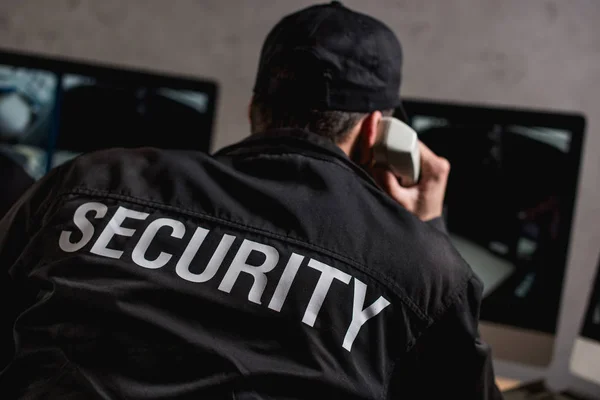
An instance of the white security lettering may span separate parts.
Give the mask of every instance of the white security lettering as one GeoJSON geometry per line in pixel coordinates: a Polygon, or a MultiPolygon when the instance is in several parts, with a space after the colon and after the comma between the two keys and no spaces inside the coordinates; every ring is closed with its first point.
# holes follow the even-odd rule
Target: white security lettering
{"type": "Polygon", "coordinates": [[[94,232],[94,227],[90,221],[86,217],[91,210],[95,212],[93,218],[98,219],[102,218],[106,215],[108,208],[106,205],[95,202],[89,202],[81,205],[77,208],[74,214],[73,221],[75,225],[80,231],[82,235],[81,239],[75,242],[71,242],[72,231],[62,231],[59,240],[59,247],[66,252],[74,252],[79,250],[87,244],[93,236],[94,232]]]}
{"type": "Polygon", "coordinates": [[[192,273],[189,268],[192,261],[210,230],[198,227],[176,266],[176,273],[182,278],[188,281],[198,283],[206,282],[213,278],[221,265],[226,255],[235,239],[235,236],[224,234],[217,248],[212,256],[203,272],[199,274],[192,273]]]}
{"type": "Polygon", "coordinates": [[[370,319],[377,315],[391,303],[381,296],[373,303],[365,309],[363,309],[367,286],[362,282],[356,278],[354,278],[354,295],[352,320],[343,341],[343,348],[350,352],[352,347],[352,346],[362,326],[370,319]]]}
{"type": "Polygon", "coordinates": [[[140,220],[145,220],[149,215],[148,213],[140,212],[128,209],[123,207],[119,207],[105,228],[100,235],[90,251],[92,253],[111,258],[118,259],[122,256],[123,251],[108,248],[107,246],[113,236],[117,235],[131,237],[135,233],[135,229],[125,228],[121,226],[126,218],[130,218],[140,220]]]}
{"type": "Polygon", "coordinates": [[[257,304],[261,304],[261,298],[267,283],[267,279],[266,274],[276,266],[279,259],[279,252],[273,247],[255,242],[246,239],[244,240],[223,279],[218,289],[229,294],[241,271],[250,274],[254,279],[253,283],[248,295],[248,300],[257,304]],[[265,254],[265,261],[259,266],[249,265],[247,262],[252,251],[257,251],[265,254]]]}
{"type": "MultiPolygon", "coordinates": [[[[60,233],[59,242],[60,249],[69,253],[75,252],[92,243],[94,236],[98,236],[90,250],[93,254],[120,260],[126,250],[131,251],[131,258],[135,264],[148,269],[160,269],[179,256],[174,252],[158,251],[154,252],[149,249],[161,246],[156,234],[163,228],[170,228],[170,238],[183,239],[186,235],[186,225],[182,222],[169,218],[159,218],[153,221],[146,221],[150,214],[119,207],[102,231],[96,230],[91,221],[106,217],[108,210],[107,205],[97,202],[89,202],[78,206],[73,216],[74,230],[65,230],[60,233]],[[107,247],[115,236],[131,238],[140,227],[134,229],[122,227],[128,218],[144,222],[145,229],[134,247],[128,243],[123,250],[107,247]],[[158,254],[155,259],[149,259],[149,254],[158,254]]],[[[343,287],[349,289],[350,280],[354,280],[352,312],[351,319],[341,345],[346,351],[350,352],[362,328],[368,321],[381,313],[391,303],[382,296],[365,308],[367,285],[345,272],[326,264],[309,258],[306,266],[321,273],[317,281],[302,317],[302,322],[313,328],[329,293],[334,280],[344,283],[343,287]]],[[[218,287],[221,292],[230,293],[242,273],[249,275],[253,280],[247,296],[248,301],[260,305],[268,283],[267,274],[279,265],[280,253],[275,247],[244,239],[218,287]],[[252,261],[254,251],[264,256],[264,260],[252,261]]],[[[215,277],[237,238],[233,235],[223,234],[214,251],[212,245],[204,244],[210,232],[207,228],[195,227],[195,231],[176,263],[175,272],[181,278],[189,282],[200,283],[208,282],[215,277]],[[192,272],[195,258],[208,261],[202,272],[192,272]]],[[[297,298],[290,292],[306,256],[292,252],[284,267],[273,293],[272,297],[268,303],[268,308],[276,312],[281,312],[288,297],[297,298]]],[[[298,291],[303,294],[307,289],[301,286],[298,291]]],[[[295,313],[295,307],[290,307],[289,312],[295,313]]],[[[179,240],[179,246],[183,249],[184,243],[179,240]]]]}
{"type": "Polygon", "coordinates": [[[150,223],[140,238],[132,253],[132,260],[137,264],[142,267],[150,269],[157,269],[163,267],[172,257],[172,255],[164,252],[161,252],[155,260],[148,260],[145,255],[153,239],[154,239],[160,228],[168,226],[172,228],[171,236],[179,239],[183,238],[185,231],[185,227],[182,222],[167,218],[159,218],[150,223]]]}
{"type": "Polygon", "coordinates": [[[289,291],[304,257],[296,253],[292,253],[271,299],[268,306],[271,309],[280,312],[289,292],[289,291]]]}
{"type": "Polygon", "coordinates": [[[339,270],[321,262],[311,259],[308,264],[308,266],[321,272],[319,279],[310,300],[304,315],[302,322],[312,327],[314,324],[327,294],[334,279],[338,280],[346,284],[350,283],[351,276],[339,270]]]}

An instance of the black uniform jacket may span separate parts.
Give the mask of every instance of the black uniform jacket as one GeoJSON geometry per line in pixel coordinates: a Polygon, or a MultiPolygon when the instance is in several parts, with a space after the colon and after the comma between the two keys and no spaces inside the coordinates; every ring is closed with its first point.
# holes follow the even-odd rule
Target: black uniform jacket
{"type": "Polygon", "coordinates": [[[56,169],[30,189],[0,223],[0,265],[2,288],[2,353],[6,366],[0,377],[0,396],[4,399],[421,399],[500,399],[494,380],[489,347],[478,337],[478,317],[483,285],[452,246],[440,220],[423,223],[391,199],[336,146],[317,135],[297,130],[284,130],[251,137],[212,156],[198,152],[150,149],[115,149],[84,155],[56,169]]]}

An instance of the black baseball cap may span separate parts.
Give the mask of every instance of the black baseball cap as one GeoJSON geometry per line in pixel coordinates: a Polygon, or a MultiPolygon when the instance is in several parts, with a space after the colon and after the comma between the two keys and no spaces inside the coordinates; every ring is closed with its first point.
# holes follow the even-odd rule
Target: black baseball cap
{"type": "Polygon", "coordinates": [[[406,120],[400,98],[401,70],[403,55],[400,42],[389,27],[372,17],[351,10],[336,1],[326,4],[314,5],[284,17],[269,33],[262,48],[254,90],[254,95],[279,106],[300,107],[322,110],[333,110],[353,112],[368,112],[392,109],[406,120]]]}

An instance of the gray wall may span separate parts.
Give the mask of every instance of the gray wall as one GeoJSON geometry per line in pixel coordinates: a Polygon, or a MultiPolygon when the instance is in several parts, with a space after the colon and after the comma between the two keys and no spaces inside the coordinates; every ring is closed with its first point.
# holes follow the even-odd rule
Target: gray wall
{"type": "MultiPolygon", "coordinates": [[[[345,3],[387,22],[401,38],[406,53],[404,95],[428,98],[580,111],[587,115],[589,123],[568,277],[566,283],[567,294],[561,314],[559,341],[555,355],[555,363],[546,374],[554,386],[564,386],[572,382],[567,372],[571,343],[577,332],[600,246],[600,189],[597,176],[600,171],[600,31],[600,3],[596,0],[387,0],[371,1],[349,0],[345,3]]],[[[0,47],[29,50],[36,52],[215,78],[221,83],[215,149],[238,140],[248,134],[247,109],[261,43],[271,26],[283,15],[313,1],[241,0],[0,0],[0,47]]],[[[499,372],[510,375],[533,376],[539,371],[498,363],[499,372]]]]}

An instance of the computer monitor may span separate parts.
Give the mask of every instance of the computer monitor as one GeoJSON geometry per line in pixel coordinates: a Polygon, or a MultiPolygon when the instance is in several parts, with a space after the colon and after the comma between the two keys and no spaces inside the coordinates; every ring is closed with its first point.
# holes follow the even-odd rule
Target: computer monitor
{"type": "Polygon", "coordinates": [[[592,293],[588,302],[587,308],[583,323],[579,334],[575,342],[570,361],[570,369],[573,374],[587,381],[600,385],[600,259],[599,259],[592,293]]]}
{"type": "Polygon", "coordinates": [[[209,152],[212,138],[218,88],[214,81],[183,77],[115,67],[0,51],[0,186],[4,189],[0,195],[0,218],[24,191],[52,168],[82,153],[113,147],[150,147],[204,151],[209,152]]]}
{"type": "Polygon", "coordinates": [[[26,68],[8,64],[0,57],[0,185],[2,189],[0,196],[0,217],[5,214],[12,205],[34,182],[47,172],[48,148],[54,123],[54,114],[56,93],[59,77],[55,72],[37,68],[26,68]]]}
{"type": "Polygon", "coordinates": [[[481,309],[481,335],[492,346],[495,358],[535,366],[547,366],[552,358],[561,294],[571,234],[572,219],[578,180],[585,119],[580,115],[441,103],[418,100],[406,100],[404,105],[412,126],[417,132],[420,139],[436,153],[447,158],[452,165],[445,199],[444,216],[451,239],[460,253],[484,283],[484,296],[481,309]]]}

